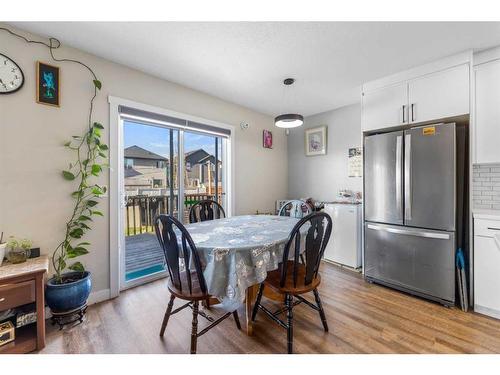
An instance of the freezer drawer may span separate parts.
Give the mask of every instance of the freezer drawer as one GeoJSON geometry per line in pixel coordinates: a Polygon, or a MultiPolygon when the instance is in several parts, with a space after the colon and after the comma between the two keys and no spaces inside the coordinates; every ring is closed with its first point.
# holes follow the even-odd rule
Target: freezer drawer
{"type": "Polygon", "coordinates": [[[455,245],[455,236],[454,232],[432,231],[398,226],[394,226],[371,223],[365,223],[365,276],[401,288],[405,290],[436,299],[455,303],[455,267],[454,263],[455,245]]]}
{"type": "Polygon", "coordinates": [[[456,127],[454,123],[446,124],[429,125],[410,129],[405,131],[404,184],[404,200],[405,226],[451,231],[455,231],[456,179],[456,127]]]}
{"type": "Polygon", "coordinates": [[[390,224],[403,224],[403,205],[402,201],[403,187],[402,165],[403,161],[403,132],[399,131],[383,134],[379,134],[365,137],[364,146],[364,186],[365,202],[365,220],[390,224]]]}

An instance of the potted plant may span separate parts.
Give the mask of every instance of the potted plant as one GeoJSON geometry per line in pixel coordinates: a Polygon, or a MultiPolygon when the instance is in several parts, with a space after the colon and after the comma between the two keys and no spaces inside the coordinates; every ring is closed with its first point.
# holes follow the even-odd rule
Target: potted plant
{"type": "Polygon", "coordinates": [[[9,249],[7,256],[10,263],[15,264],[25,262],[29,258],[30,254],[30,250],[32,245],[32,241],[25,239],[18,239],[12,236],[10,236],[5,248],[9,249]]]}
{"type": "Polygon", "coordinates": [[[109,148],[101,141],[101,132],[103,127],[100,123],[92,122],[92,103],[102,85],[91,69],[87,67],[93,75],[94,93],[91,103],[88,127],[82,136],[73,136],[71,141],[64,143],[65,147],[74,152],[75,158],[67,170],[62,171],[62,177],[67,181],[77,184],[77,188],[70,194],[74,201],[73,210],[69,219],[66,224],[64,238],[59,244],[52,255],[52,263],[55,273],[53,277],[48,280],[46,287],[46,301],[51,310],[60,314],[77,310],[85,305],[92,287],[91,273],[85,269],[82,263],[73,259],[89,253],[90,243],[82,240],[84,236],[90,229],[94,216],[103,216],[102,212],[96,209],[100,198],[106,191],[105,187],[92,182],[92,180],[99,176],[106,165],[102,162],[107,158],[106,152],[109,148]]]}

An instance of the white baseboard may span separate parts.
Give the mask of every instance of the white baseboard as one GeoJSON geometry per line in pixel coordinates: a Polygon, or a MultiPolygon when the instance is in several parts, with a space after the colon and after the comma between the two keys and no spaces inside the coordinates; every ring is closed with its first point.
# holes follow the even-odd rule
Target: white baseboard
{"type": "MultiPolygon", "coordinates": [[[[95,304],[108,300],[111,298],[111,293],[110,289],[102,289],[104,290],[94,291],[96,292],[91,292],[87,301],[87,305],[89,306],[95,304]]],[[[50,310],[47,305],[45,309],[45,319],[49,319],[52,316],[50,310]]]]}
{"type": "Polygon", "coordinates": [[[478,305],[474,305],[474,311],[478,313],[492,317],[498,319],[500,319],[500,311],[498,310],[493,309],[485,307],[478,305]]]}
{"type": "Polygon", "coordinates": [[[87,305],[91,305],[108,300],[109,298],[110,300],[111,293],[110,289],[104,289],[98,291],[92,292],[89,296],[87,303],[87,305]]]}

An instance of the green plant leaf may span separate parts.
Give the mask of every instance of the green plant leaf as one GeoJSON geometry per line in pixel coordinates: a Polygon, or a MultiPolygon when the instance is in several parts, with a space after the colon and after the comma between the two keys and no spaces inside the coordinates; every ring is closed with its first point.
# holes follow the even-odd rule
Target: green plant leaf
{"type": "Polygon", "coordinates": [[[95,210],[93,211],[92,212],[93,215],[97,215],[103,217],[104,215],[101,211],[95,210]]]}
{"type": "Polygon", "coordinates": [[[64,178],[67,180],[71,180],[70,181],[75,179],[75,175],[72,173],[68,171],[63,171],[62,173],[64,178]]]}
{"type": "Polygon", "coordinates": [[[77,238],[77,239],[82,237],[84,233],[82,228],[76,228],[71,231],[70,230],[69,236],[73,238],[77,238]]]}
{"type": "Polygon", "coordinates": [[[67,147],[71,146],[71,141],[67,141],[69,142],[64,143],[64,146],[67,147]]]}
{"type": "Polygon", "coordinates": [[[89,242],[80,242],[82,243],[78,243],[77,246],[84,246],[91,245],[91,243],[89,242]]]}
{"type": "Polygon", "coordinates": [[[101,144],[100,143],[99,148],[104,151],[108,150],[108,146],[105,144],[101,144]]]}
{"type": "Polygon", "coordinates": [[[60,257],[57,262],[60,268],[60,271],[64,270],[66,268],[66,264],[65,260],[61,257],[60,257]]]}
{"type": "Polygon", "coordinates": [[[99,80],[95,79],[93,81],[94,85],[97,89],[101,90],[102,86],[102,84],[99,80]]]}
{"type": "Polygon", "coordinates": [[[76,220],[83,221],[92,221],[92,220],[89,216],[83,215],[82,215],[76,220]]]}
{"type": "Polygon", "coordinates": [[[82,222],[80,222],[79,225],[80,227],[86,230],[90,230],[92,228],[90,227],[86,224],[82,222]]]}
{"type": "Polygon", "coordinates": [[[91,168],[91,174],[97,176],[102,170],[101,166],[97,164],[93,164],[91,168]]]}
{"type": "Polygon", "coordinates": [[[82,272],[86,270],[81,262],[76,262],[74,263],[68,267],[70,269],[74,271],[82,272]]]}
{"type": "Polygon", "coordinates": [[[72,136],[73,139],[81,140],[83,138],[80,136],[72,136]]]}
{"type": "Polygon", "coordinates": [[[96,128],[100,129],[104,129],[104,126],[101,124],[97,122],[94,122],[93,126],[96,128]]]}
{"type": "Polygon", "coordinates": [[[73,191],[75,192],[71,193],[71,195],[73,198],[77,198],[83,196],[84,192],[83,194],[83,191],[73,191]]]}
{"type": "Polygon", "coordinates": [[[71,259],[72,258],[73,258],[84,255],[89,253],[89,252],[86,248],[79,246],[80,247],[76,247],[67,253],[67,257],[71,259]]]}
{"type": "Polygon", "coordinates": [[[88,200],[86,204],[87,204],[88,207],[93,207],[97,205],[99,203],[96,201],[92,200],[88,200]]]}

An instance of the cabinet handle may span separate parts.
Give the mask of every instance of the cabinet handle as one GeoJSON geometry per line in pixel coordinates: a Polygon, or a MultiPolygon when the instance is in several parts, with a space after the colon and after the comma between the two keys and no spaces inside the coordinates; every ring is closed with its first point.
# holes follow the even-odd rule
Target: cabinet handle
{"type": "Polygon", "coordinates": [[[406,121],[405,115],[406,113],[406,105],[403,105],[402,108],[402,123],[405,123],[406,121]]]}
{"type": "Polygon", "coordinates": [[[411,120],[412,122],[415,121],[415,113],[414,109],[415,105],[413,102],[411,105],[411,120]]]}
{"type": "Polygon", "coordinates": [[[4,302],[6,299],[7,298],[4,297],[0,298],[0,302],[4,302]]]}
{"type": "Polygon", "coordinates": [[[487,227],[488,230],[493,230],[500,231],[500,228],[491,227],[487,227]]]}

